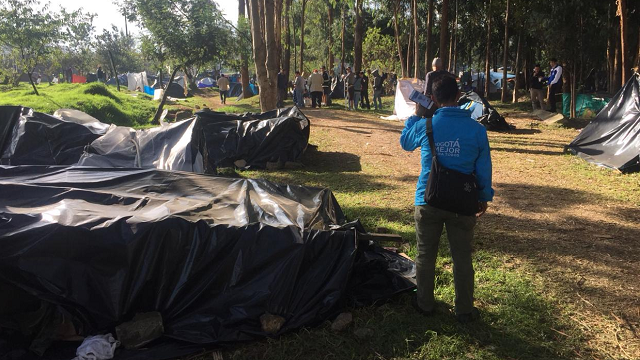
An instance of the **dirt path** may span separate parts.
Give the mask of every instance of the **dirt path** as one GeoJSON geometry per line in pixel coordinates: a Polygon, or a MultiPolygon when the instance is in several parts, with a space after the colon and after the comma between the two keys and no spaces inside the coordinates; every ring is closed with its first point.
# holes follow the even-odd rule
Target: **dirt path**
{"type": "MultiPolygon", "coordinates": [[[[477,247],[508,256],[510,262],[506,265],[516,269],[533,267],[532,276],[542,282],[548,290],[548,297],[557,299],[568,315],[587,335],[590,347],[597,348],[614,358],[640,359],[640,177],[620,175],[588,165],[578,158],[563,154],[563,148],[576,134],[576,130],[541,127],[527,116],[506,114],[508,122],[516,124],[517,130],[510,133],[490,133],[494,171],[495,200],[478,227],[477,247]]],[[[419,167],[419,152],[407,153],[397,143],[404,124],[377,119],[373,116],[347,111],[304,109],[312,123],[311,142],[317,144],[322,151],[343,154],[326,158],[331,162],[359,158],[359,164],[344,181],[369,182],[373,187],[389,189],[381,197],[367,200],[381,209],[395,207],[406,213],[412,212],[412,198],[419,167]]]]}

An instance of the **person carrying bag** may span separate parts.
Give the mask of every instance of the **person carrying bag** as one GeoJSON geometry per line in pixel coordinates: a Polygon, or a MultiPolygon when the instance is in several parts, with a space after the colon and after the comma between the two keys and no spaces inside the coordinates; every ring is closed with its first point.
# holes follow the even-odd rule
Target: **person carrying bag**
{"type": "Polygon", "coordinates": [[[419,314],[430,315],[436,311],[436,303],[434,295],[435,283],[435,269],[440,239],[445,226],[454,265],[455,311],[457,320],[463,324],[478,319],[479,312],[474,306],[474,272],[472,262],[472,245],[476,220],[487,210],[487,203],[493,199],[494,192],[491,186],[492,169],[490,152],[486,129],[470,117],[470,112],[457,107],[459,92],[455,78],[443,75],[434,81],[431,98],[438,107],[432,118],[426,116],[429,105],[424,106],[418,101],[417,112],[420,116],[413,116],[406,120],[400,140],[403,149],[410,152],[420,147],[422,169],[417,182],[415,197],[415,217],[417,246],[416,267],[417,292],[414,305],[419,314]]]}

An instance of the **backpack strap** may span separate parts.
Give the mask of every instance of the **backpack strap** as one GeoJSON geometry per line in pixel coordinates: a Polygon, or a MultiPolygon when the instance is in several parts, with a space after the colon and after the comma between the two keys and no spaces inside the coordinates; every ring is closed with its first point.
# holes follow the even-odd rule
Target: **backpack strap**
{"type": "Polygon", "coordinates": [[[426,121],[426,132],[428,139],[431,151],[432,158],[436,157],[435,143],[433,135],[432,118],[427,118],[426,121]]]}

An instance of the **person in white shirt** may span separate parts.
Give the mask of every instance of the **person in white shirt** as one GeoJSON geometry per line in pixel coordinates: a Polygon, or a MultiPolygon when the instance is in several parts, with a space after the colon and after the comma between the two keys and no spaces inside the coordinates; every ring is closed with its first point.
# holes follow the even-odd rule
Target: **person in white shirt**
{"type": "Polygon", "coordinates": [[[562,79],[563,68],[558,63],[557,58],[552,58],[550,61],[550,68],[551,66],[550,74],[548,78],[548,103],[550,112],[557,112],[556,108],[556,104],[555,95],[562,91],[563,82],[562,79]]]}

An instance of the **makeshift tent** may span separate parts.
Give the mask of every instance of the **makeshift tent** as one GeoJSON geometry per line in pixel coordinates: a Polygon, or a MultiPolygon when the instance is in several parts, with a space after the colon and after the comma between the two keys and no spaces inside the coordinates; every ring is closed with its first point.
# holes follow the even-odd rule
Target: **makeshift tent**
{"type": "Polygon", "coordinates": [[[73,342],[66,352],[51,352],[52,344],[61,334],[86,336],[105,333],[141,313],[159,312],[162,322],[162,337],[142,350],[117,350],[116,356],[165,359],[202,351],[203,347],[279,335],[298,328],[317,325],[337,315],[348,305],[370,304],[414,288],[415,268],[413,262],[395,253],[372,244],[361,236],[363,229],[359,223],[347,225],[339,205],[329,190],[311,187],[278,185],[265,180],[226,178],[157,170],[27,166],[23,167],[0,167],[0,244],[0,358],[33,357],[32,352],[46,358],[71,359],[79,342],[73,342]],[[261,325],[261,316],[278,316],[284,321],[269,334],[261,325]]]}
{"type": "Polygon", "coordinates": [[[31,109],[18,106],[0,106],[0,164],[11,165],[68,165],[75,164],[83,153],[84,147],[106,132],[108,126],[88,116],[78,117],[78,113],[70,110],[61,110],[58,117],[36,112],[31,109]]]}
{"type": "MultiPolygon", "coordinates": [[[[119,77],[118,78],[120,86],[128,86],[128,79],[126,74],[121,74],[117,76],[119,77]]],[[[114,86],[116,85],[116,81],[115,77],[113,77],[106,81],[107,86],[108,85],[112,85],[114,86]]]]}
{"type": "Polygon", "coordinates": [[[411,78],[403,78],[398,80],[395,94],[394,109],[394,113],[398,120],[405,120],[415,114],[416,106],[415,102],[409,99],[409,97],[413,90],[421,92],[423,91],[424,81],[419,79],[411,78]]]}
{"type": "MultiPolygon", "coordinates": [[[[501,91],[502,87],[503,73],[501,72],[496,72],[490,71],[490,87],[489,92],[493,93],[501,91]]],[[[485,72],[481,72],[472,75],[473,82],[472,83],[472,87],[476,89],[484,89],[485,83],[485,72]]],[[[516,75],[512,74],[507,74],[507,79],[514,79],[516,75]]]]}
{"type": "MultiPolygon", "coordinates": [[[[610,99],[603,98],[595,96],[592,94],[576,94],[576,116],[580,117],[585,116],[592,114],[596,115],[606,106],[610,99]]],[[[563,110],[562,112],[565,117],[570,117],[571,98],[570,93],[562,93],[563,103],[563,110]]]]}
{"type": "Polygon", "coordinates": [[[181,122],[151,129],[135,130],[131,128],[112,126],[106,134],[92,143],[77,164],[85,166],[110,167],[135,167],[215,173],[218,167],[265,168],[268,162],[283,164],[289,161],[298,161],[308,145],[310,129],[309,120],[294,106],[261,114],[248,113],[243,115],[227,114],[205,110],[197,113],[195,117],[181,122]]]}
{"type": "Polygon", "coordinates": [[[227,97],[231,98],[232,97],[238,97],[242,95],[242,84],[240,83],[230,83],[229,85],[229,89],[227,93],[227,97]]]}
{"type": "Polygon", "coordinates": [[[213,79],[209,77],[206,77],[198,81],[198,85],[197,83],[198,88],[206,88],[213,87],[216,85],[216,81],[213,79]]]}
{"type": "Polygon", "coordinates": [[[145,86],[149,86],[146,74],[146,72],[142,72],[140,73],[127,73],[127,86],[129,91],[143,91],[145,86]]]}
{"type": "Polygon", "coordinates": [[[75,74],[73,74],[72,77],[72,83],[85,83],[87,82],[87,78],[83,76],[75,74]]]}
{"type": "Polygon", "coordinates": [[[567,147],[568,151],[598,165],[619,170],[626,173],[640,171],[640,75],[636,73],[612,99],[606,106],[580,133],[567,147]]]}
{"type": "Polygon", "coordinates": [[[333,77],[331,84],[331,89],[330,98],[333,99],[343,99],[345,98],[344,87],[344,81],[340,79],[336,76],[337,77],[333,77]]]}
{"type": "Polygon", "coordinates": [[[468,110],[471,112],[471,117],[485,126],[486,130],[497,131],[508,131],[513,128],[506,121],[490,104],[487,100],[475,92],[471,91],[464,94],[458,101],[460,108],[468,110]]]}

